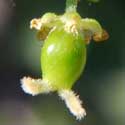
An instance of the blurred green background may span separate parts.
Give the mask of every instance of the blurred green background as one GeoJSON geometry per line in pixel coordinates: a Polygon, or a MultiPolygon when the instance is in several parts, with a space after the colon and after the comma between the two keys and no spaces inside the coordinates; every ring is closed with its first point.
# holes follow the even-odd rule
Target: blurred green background
{"type": "Polygon", "coordinates": [[[25,76],[41,77],[40,62],[40,53],[41,43],[37,40],[35,36],[35,32],[29,29],[29,23],[32,18],[42,16],[46,12],[51,11],[61,15],[64,11],[65,4],[65,0],[0,0],[0,68],[0,125],[125,125],[125,56],[124,58],[125,51],[124,44],[125,46],[125,1],[121,0],[100,0],[100,2],[95,4],[91,3],[86,0],[81,0],[78,7],[78,10],[82,17],[89,17],[97,19],[110,34],[110,39],[104,42],[100,43],[95,43],[92,41],[88,47],[87,62],[86,67],[83,74],[74,86],[74,90],[79,94],[84,106],[87,111],[87,116],[81,121],[76,121],[74,117],[70,114],[64,103],[58,98],[57,94],[53,93],[48,95],[40,95],[35,97],[25,94],[22,90],[20,86],[20,79],[25,76]]]}

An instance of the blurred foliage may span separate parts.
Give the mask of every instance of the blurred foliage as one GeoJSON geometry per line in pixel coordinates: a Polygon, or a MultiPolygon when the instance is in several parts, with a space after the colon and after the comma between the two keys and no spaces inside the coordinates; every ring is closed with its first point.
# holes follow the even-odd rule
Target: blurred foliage
{"type": "Polygon", "coordinates": [[[90,2],[97,3],[101,0],[88,0],[90,2]]]}
{"type": "Polygon", "coordinates": [[[84,103],[83,104],[87,110],[87,117],[83,120],[79,122],[74,119],[69,113],[62,102],[53,94],[48,96],[42,95],[36,97],[32,97],[27,95],[22,92],[20,85],[20,78],[25,75],[40,77],[41,76],[40,63],[40,50],[42,43],[36,39],[35,32],[29,29],[29,23],[32,18],[41,16],[48,11],[55,12],[59,14],[63,12],[65,5],[65,0],[53,0],[49,1],[45,0],[16,0],[11,2],[11,0],[1,0],[0,3],[0,57],[1,55],[0,64],[0,85],[1,83],[0,92],[0,125],[20,125],[24,124],[29,125],[85,125],[125,125],[125,118],[124,120],[125,113],[125,66],[125,56],[124,58],[125,51],[124,47],[125,43],[125,29],[125,15],[124,17],[125,7],[124,9],[125,2],[122,0],[113,1],[115,0],[101,0],[96,4],[90,4],[85,0],[81,0],[79,4],[78,10],[82,17],[90,17],[95,18],[100,21],[104,28],[108,31],[110,35],[110,39],[104,42],[96,44],[92,41],[88,48],[88,57],[86,67],[84,72],[81,77],[78,81],[74,88],[81,96],[84,103]]]}

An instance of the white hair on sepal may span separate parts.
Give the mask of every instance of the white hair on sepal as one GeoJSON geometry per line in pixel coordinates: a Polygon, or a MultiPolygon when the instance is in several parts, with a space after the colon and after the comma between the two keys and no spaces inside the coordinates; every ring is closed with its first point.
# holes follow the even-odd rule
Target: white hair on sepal
{"type": "Polygon", "coordinates": [[[75,94],[72,90],[62,90],[60,91],[59,92],[59,96],[60,96],[62,100],[64,100],[67,107],[70,111],[76,118],[78,120],[80,120],[85,117],[83,116],[86,116],[86,112],[84,108],[82,106],[82,102],[79,98],[79,96],[75,94]]]}

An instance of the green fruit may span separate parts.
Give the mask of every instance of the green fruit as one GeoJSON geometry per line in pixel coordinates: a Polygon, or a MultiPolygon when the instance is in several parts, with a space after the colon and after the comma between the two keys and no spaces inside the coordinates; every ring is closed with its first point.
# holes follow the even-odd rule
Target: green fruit
{"type": "Polygon", "coordinates": [[[86,58],[86,48],[83,36],[78,33],[78,34],[69,33],[64,30],[64,28],[57,28],[51,32],[50,33],[44,43],[41,53],[41,66],[42,70],[43,80],[47,80],[51,85],[51,86],[57,90],[66,89],[71,89],[71,88],[74,83],[79,77],[83,70],[85,66],[86,58]]]}

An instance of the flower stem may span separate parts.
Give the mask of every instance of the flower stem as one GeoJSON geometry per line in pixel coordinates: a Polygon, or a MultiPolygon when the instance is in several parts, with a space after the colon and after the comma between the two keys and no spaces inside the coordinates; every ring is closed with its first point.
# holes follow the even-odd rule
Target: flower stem
{"type": "Polygon", "coordinates": [[[78,0],[66,0],[66,12],[70,12],[74,11],[75,12],[77,8],[78,0]]]}

